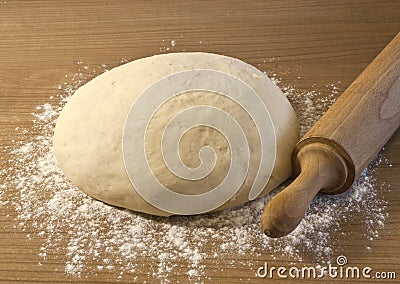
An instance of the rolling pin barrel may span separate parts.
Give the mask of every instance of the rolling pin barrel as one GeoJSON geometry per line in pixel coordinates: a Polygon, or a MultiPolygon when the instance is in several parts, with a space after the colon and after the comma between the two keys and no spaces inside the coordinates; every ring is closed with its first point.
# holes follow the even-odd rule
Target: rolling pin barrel
{"type": "Polygon", "coordinates": [[[302,139],[296,146],[293,152],[292,159],[294,171],[298,176],[294,182],[271,200],[265,208],[261,218],[261,223],[264,233],[271,237],[281,237],[291,232],[300,222],[313,198],[319,191],[332,194],[340,193],[347,190],[389,139],[400,126],[400,32],[345,91],[331,107],[302,139]]]}

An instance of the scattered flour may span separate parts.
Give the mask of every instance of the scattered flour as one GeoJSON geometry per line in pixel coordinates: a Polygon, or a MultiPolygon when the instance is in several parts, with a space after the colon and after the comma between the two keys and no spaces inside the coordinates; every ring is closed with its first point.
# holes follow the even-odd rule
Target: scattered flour
{"type": "MultiPolygon", "coordinates": [[[[206,273],[206,261],[221,258],[233,259],[248,259],[240,265],[258,265],[250,260],[259,257],[288,258],[297,261],[310,257],[320,264],[329,263],[341,247],[335,245],[335,240],[340,233],[340,226],[361,217],[364,238],[371,240],[377,238],[387,216],[385,202],[377,193],[380,187],[373,178],[374,164],[383,162],[378,158],[364,173],[350,191],[337,196],[318,195],[312,203],[304,220],[294,232],[282,239],[269,239],[261,233],[259,223],[260,215],[265,205],[276,192],[252,202],[230,210],[201,216],[164,218],[150,216],[113,207],[88,197],[66,179],[56,165],[52,149],[53,129],[59,113],[74,91],[92,77],[112,67],[104,65],[94,68],[79,63],[80,71],[72,76],[66,76],[67,83],[59,84],[59,96],[50,97],[49,102],[37,107],[33,114],[33,127],[29,129],[16,128],[18,135],[30,135],[31,140],[27,142],[15,142],[14,146],[0,148],[0,152],[7,153],[8,160],[0,159],[0,209],[16,210],[15,230],[31,232],[26,238],[44,240],[38,253],[39,265],[45,265],[50,254],[65,254],[65,273],[77,278],[105,271],[113,272],[116,279],[138,280],[136,272],[148,271],[147,282],[170,282],[168,275],[186,274],[186,282],[206,282],[210,280],[206,273]]],[[[338,97],[338,87],[329,85],[330,95],[322,98],[317,91],[299,91],[289,86],[281,86],[297,112],[301,125],[301,134],[305,133],[338,97]]],[[[171,41],[171,46],[175,46],[175,41],[171,41]]],[[[275,79],[276,84],[282,84],[275,79]]]]}

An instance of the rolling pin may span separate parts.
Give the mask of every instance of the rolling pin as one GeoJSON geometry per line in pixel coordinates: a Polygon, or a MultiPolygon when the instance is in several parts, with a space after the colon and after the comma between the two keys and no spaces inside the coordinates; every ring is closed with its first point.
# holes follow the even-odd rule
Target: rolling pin
{"type": "Polygon", "coordinates": [[[294,230],[303,218],[309,205],[318,192],[330,194],[338,194],[346,191],[361,174],[370,162],[400,126],[400,32],[397,35],[344,92],[303,138],[297,143],[292,154],[293,173],[298,177],[286,188],[274,197],[266,206],[261,217],[261,226],[264,233],[270,237],[282,237],[294,230]]]}

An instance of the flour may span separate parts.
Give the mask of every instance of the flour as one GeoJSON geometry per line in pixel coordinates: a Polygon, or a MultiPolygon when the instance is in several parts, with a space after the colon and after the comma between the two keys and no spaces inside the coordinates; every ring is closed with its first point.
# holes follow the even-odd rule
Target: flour
{"type": "MultiPolygon", "coordinates": [[[[65,83],[59,85],[60,96],[50,97],[48,102],[36,108],[33,114],[33,127],[29,129],[17,128],[16,132],[20,135],[32,134],[29,142],[14,142],[14,146],[0,148],[0,152],[8,153],[9,160],[0,159],[0,210],[16,210],[15,230],[30,232],[25,235],[29,239],[38,239],[43,242],[38,252],[38,265],[46,265],[50,255],[63,254],[64,272],[74,277],[83,277],[96,273],[111,272],[117,278],[131,281],[170,282],[170,276],[178,274],[185,275],[185,282],[209,282],[213,280],[208,277],[206,262],[215,259],[237,259],[229,264],[233,267],[249,266],[249,277],[253,276],[256,263],[248,260],[260,258],[289,259],[299,261],[307,257],[320,264],[331,262],[341,251],[335,240],[340,233],[340,227],[354,220],[362,220],[362,231],[357,231],[358,237],[370,240],[376,239],[387,218],[386,203],[377,191],[388,187],[377,184],[373,176],[374,165],[389,162],[379,158],[373,162],[349,192],[336,196],[318,195],[311,204],[305,218],[294,232],[282,239],[269,239],[262,234],[259,223],[261,213],[265,205],[276,192],[234,209],[212,214],[190,217],[174,217],[168,218],[154,217],[112,207],[88,197],[66,179],[56,165],[52,150],[52,137],[56,119],[63,106],[78,87],[88,81],[87,77],[91,77],[113,67],[104,65],[94,68],[79,63],[80,69],[74,76],[66,76],[65,83]],[[146,278],[139,278],[138,272],[148,271],[146,278]]],[[[301,91],[289,86],[282,86],[279,80],[275,80],[286,94],[298,114],[303,135],[339,96],[337,84],[327,86],[330,96],[320,98],[318,91],[301,91]]]]}

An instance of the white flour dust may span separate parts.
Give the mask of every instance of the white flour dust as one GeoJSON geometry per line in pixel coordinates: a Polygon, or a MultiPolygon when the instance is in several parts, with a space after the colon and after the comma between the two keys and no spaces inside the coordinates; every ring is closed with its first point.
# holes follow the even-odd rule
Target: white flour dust
{"type": "MultiPolygon", "coordinates": [[[[249,277],[255,273],[250,260],[259,257],[288,258],[298,262],[307,256],[320,264],[330,262],[339,252],[340,247],[335,244],[335,237],[345,221],[359,220],[361,214],[364,238],[371,240],[377,238],[387,216],[385,201],[378,196],[379,186],[373,178],[374,165],[370,166],[350,191],[338,196],[318,196],[311,205],[304,220],[294,232],[282,239],[269,239],[261,233],[259,223],[260,213],[273,194],[233,209],[203,216],[162,218],[149,216],[109,206],[93,199],[84,194],[66,179],[56,165],[52,150],[53,129],[58,115],[69,98],[77,88],[88,81],[87,76],[91,77],[108,69],[105,65],[94,68],[78,63],[81,69],[76,75],[66,77],[67,82],[59,85],[59,96],[50,97],[48,103],[37,107],[33,114],[33,127],[29,129],[16,128],[18,136],[32,137],[29,142],[15,142],[14,146],[0,148],[8,158],[0,160],[0,209],[16,210],[15,229],[34,233],[26,234],[27,238],[43,240],[38,256],[39,265],[45,265],[50,255],[57,254],[64,255],[65,273],[77,278],[104,271],[112,272],[117,279],[138,280],[137,272],[147,272],[146,281],[169,282],[169,275],[185,275],[188,282],[208,282],[207,262],[217,258],[246,259],[240,265],[249,265],[249,277]]],[[[329,96],[321,98],[316,91],[298,91],[294,88],[281,86],[293,105],[299,117],[303,135],[332,103],[338,95],[337,86],[326,86],[331,91],[329,96]]],[[[171,46],[175,46],[175,41],[171,41],[171,46]]],[[[385,162],[378,159],[375,163],[385,162]]]]}

